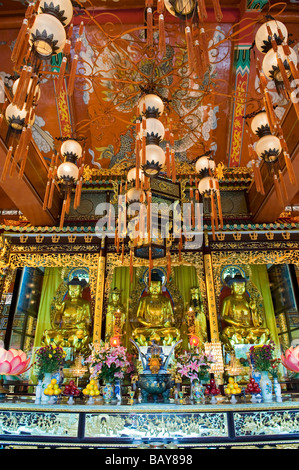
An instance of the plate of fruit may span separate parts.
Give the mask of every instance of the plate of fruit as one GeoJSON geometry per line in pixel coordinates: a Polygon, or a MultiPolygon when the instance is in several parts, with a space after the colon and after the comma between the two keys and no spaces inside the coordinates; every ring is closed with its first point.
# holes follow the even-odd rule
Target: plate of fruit
{"type": "Polygon", "coordinates": [[[225,387],[224,391],[226,395],[227,396],[232,398],[232,401],[236,401],[234,399],[235,396],[237,396],[241,395],[242,391],[242,390],[238,383],[237,383],[233,377],[229,377],[227,386],[225,387]]]}
{"type": "Polygon", "coordinates": [[[246,387],[245,392],[247,394],[251,394],[252,396],[252,402],[255,402],[256,400],[256,396],[260,394],[261,392],[261,390],[258,383],[256,382],[254,378],[250,378],[250,380],[246,387]]]}

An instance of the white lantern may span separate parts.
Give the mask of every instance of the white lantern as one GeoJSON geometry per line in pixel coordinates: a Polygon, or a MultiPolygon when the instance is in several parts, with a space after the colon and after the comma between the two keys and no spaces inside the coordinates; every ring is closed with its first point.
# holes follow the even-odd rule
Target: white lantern
{"type": "Polygon", "coordinates": [[[162,148],[157,145],[153,144],[148,144],[150,145],[146,145],[146,164],[142,167],[144,172],[146,176],[151,177],[152,177],[158,174],[163,166],[164,166],[166,158],[165,154],[162,148]]]}
{"type": "Polygon", "coordinates": [[[64,162],[58,167],[57,171],[57,175],[59,179],[68,179],[76,181],[78,180],[79,169],[78,169],[77,165],[71,162],[64,162]]]}
{"type": "Polygon", "coordinates": [[[136,181],[136,175],[138,175],[139,182],[140,181],[144,181],[144,174],[142,170],[140,169],[138,169],[138,172],[136,167],[129,169],[127,176],[127,181],[130,182],[136,181]]]}
{"type": "Polygon", "coordinates": [[[23,128],[27,114],[29,111],[31,114],[31,118],[29,122],[31,126],[34,124],[35,118],[35,114],[30,110],[28,111],[25,109],[26,105],[24,105],[22,109],[19,109],[15,104],[14,106],[11,102],[6,109],[5,116],[8,123],[12,128],[16,130],[20,130],[23,128]]]}
{"type": "Polygon", "coordinates": [[[172,1],[168,0],[164,0],[164,3],[167,10],[174,16],[180,17],[187,18],[193,14],[196,4],[194,0],[176,0],[172,1]]]}
{"type": "Polygon", "coordinates": [[[281,146],[280,141],[276,136],[272,135],[266,135],[260,139],[256,142],[256,146],[255,149],[258,156],[262,158],[267,162],[275,162],[277,159],[282,149],[281,146]]]}
{"type": "Polygon", "coordinates": [[[47,14],[41,14],[36,16],[34,23],[30,31],[30,42],[32,45],[37,56],[42,59],[46,59],[53,55],[57,54],[62,51],[66,40],[66,33],[64,28],[62,24],[58,19],[51,15],[47,14]]]}
{"type": "Polygon", "coordinates": [[[45,1],[47,0],[42,0],[40,4],[39,10],[39,14],[44,13],[52,15],[56,17],[63,25],[65,27],[71,22],[73,15],[73,8],[72,4],[70,0],[53,0],[45,1]]]}
{"type": "Polygon", "coordinates": [[[212,192],[216,192],[216,179],[210,176],[205,176],[207,177],[202,178],[199,183],[198,186],[198,190],[201,195],[208,194],[212,191],[212,192]]]}
{"type": "Polygon", "coordinates": [[[257,48],[260,52],[265,53],[272,47],[271,42],[271,38],[269,41],[269,33],[268,35],[267,24],[270,28],[272,33],[272,37],[273,37],[280,42],[279,38],[278,27],[281,31],[285,42],[287,41],[288,37],[288,33],[287,29],[284,24],[279,21],[272,20],[263,24],[258,30],[255,37],[255,44],[257,48]]]}
{"type": "Polygon", "coordinates": [[[270,128],[268,119],[267,114],[264,110],[263,112],[260,112],[253,117],[251,124],[251,128],[253,132],[254,133],[259,136],[262,137],[265,133],[269,133],[270,132],[270,128]]]}
{"type": "Polygon", "coordinates": [[[133,203],[134,202],[140,202],[145,200],[145,194],[143,190],[132,187],[134,188],[129,189],[126,194],[127,202],[133,203]]]}
{"type": "MultiPolygon", "coordinates": [[[[279,68],[277,61],[276,54],[273,49],[270,49],[265,56],[263,60],[262,67],[263,71],[267,78],[271,80],[273,79],[279,82],[283,81],[279,68]]],[[[286,54],[284,53],[283,46],[278,46],[277,51],[285,67],[287,75],[290,76],[291,74],[288,64],[286,54]]],[[[289,57],[296,67],[297,64],[297,56],[295,51],[291,47],[290,49],[291,53],[289,57]]]]}
{"type": "MultiPolygon", "coordinates": [[[[147,118],[146,121],[146,129],[145,129],[147,137],[155,137],[155,136],[160,139],[158,140],[163,140],[165,133],[164,125],[161,122],[161,121],[155,118],[147,118]]],[[[139,134],[140,138],[142,138],[144,129],[141,129],[139,134]]]]}
{"type": "Polygon", "coordinates": [[[144,105],[145,103],[146,114],[153,117],[157,117],[163,114],[164,109],[164,105],[162,99],[158,96],[154,94],[148,94],[143,96],[140,100],[138,104],[138,106],[140,113],[144,113],[144,105]]]}
{"type": "Polygon", "coordinates": [[[215,162],[212,158],[210,158],[207,156],[202,156],[197,160],[195,165],[195,169],[197,173],[200,173],[204,171],[209,170],[213,171],[215,168],[216,167],[215,162]]]}
{"type": "MultiPolygon", "coordinates": [[[[16,92],[20,81],[20,78],[18,78],[14,83],[12,88],[12,92],[14,96],[16,92]]],[[[35,89],[36,101],[38,101],[40,97],[40,89],[39,85],[36,85],[35,89]]],[[[32,79],[30,79],[27,89],[27,96],[30,91],[32,82],[32,79]]]]}
{"type": "Polygon", "coordinates": [[[69,139],[65,141],[62,143],[60,150],[62,156],[72,155],[77,158],[80,158],[82,154],[82,149],[81,145],[75,140],[73,139],[69,139]]]}

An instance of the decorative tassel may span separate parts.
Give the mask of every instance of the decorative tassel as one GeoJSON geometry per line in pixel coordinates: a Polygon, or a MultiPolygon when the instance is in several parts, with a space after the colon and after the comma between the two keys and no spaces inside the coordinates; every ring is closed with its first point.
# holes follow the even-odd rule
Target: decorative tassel
{"type": "Polygon", "coordinates": [[[56,96],[59,97],[61,92],[63,82],[66,68],[67,62],[67,57],[63,57],[56,85],[56,96]]]}
{"type": "Polygon", "coordinates": [[[275,173],[273,176],[274,185],[275,189],[279,204],[280,204],[283,208],[284,204],[282,196],[280,187],[277,176],[275,173]]]}
{"type": "Polygon", "coordinates": [[[13,51],[11,57],[12,62],[16,62],[20,52],[23,47],[24,43],[25,41],[26,43],[26,35],[28,27],[28,19],[25,18],[20,29],[18,36],[15,43],[13,51]]]}
{"type": "Polygon", "coordinates": [[[196,203],[197,225],[197,230],[200,231],[202,230],[201,216],[200,211],[199,196],[199,192],[200,191],[196,190],[196,203]]]}
{"type": "Polygon", "coordinates": [[[188,64],[190,73],[192,73],[194,69],[194,54],[192,38],[191,31],[191,29],[188,25],[185,29],[186,42],[187,46],[188,60],[188,64]]]}
{"type": "Polygon", "coordinates": [[[176,182],[176,175],[175,158],[175,153],[173,149],[171,149],[171,156],[172,172],[172,182],[176,182]]]}
{"type": "Polygon", "coordinates": [[[147,194],[147,225],[148,243],[152,242],[151,241],[151,193],[150,190],[147,194]]]}
{"type": "Polygon", "coordinates": [[[208,40],[207,42],[207,40],[205,30],[204,28],[200,28],[199,34],[199,38],[202,54],[202,59],[204,70],[206,69],[209,63],[208,40]]]}
{"type": "Polygon", "coordinates": [[[152,8],[147,8],[146,23],[147,21],[147,44],[148,46],[152,46],[153,44],[153,17],[152,8]]]}
{"type": "Polygon", "coordinates": [[[29,111],[32,107],[35,103],[36,105],[37,94],[36,90],[38,79],[38,75],[35,74],[33,78],[32,79],[28,95],[26,101],[26,111],[29,111]]]}
{"type": "Polygon", "coordinates": [[[198,0],[198,7],[197,12],[198,10],[198,15],[201,21],[202,22],[208,18],[207,12],[206,10],[205,1],[203,0],[198,0]]]}
{"type": "Polygon", "coordinates": [[[66,199],[64,199],[61,213],[60,222],[60,229],[62,229],[63,228],[65,215],[66,209],[66,199]]]}
{"type": "Polygon", "coordinates": [[[285,183],[282,172],[280,169],[278,172],[279,182],[281,187],[281,191],[284,202],[287,202],[288,198],[287,190],[285,184],[285,183]]]}
{"type": "Polygon", "coordinates": [[[130,253],[130,280],[132,284],[133,281],[133,251],[131,248],[130,253]]]}
{"type": "MultiPolygon", "coordinates": [[[[24,63],[24,57],[25,59],[25,63],[29,62],[29,60],[31,53],[32,48],[29,44],[29,38],[30,36],[29,31],[26,31],[24,40],[19,53],[15,62],[14,71],[20,74],[24,63]]],[[[34,68],[37,69],[37,67],[34,68]]]]}
{"type": "Polygon", "coordinates": [[[158,0],[157,5],[157,11],[159,14],[163,14],[165,5],[164,4],[164,0],[158,0]]]}
{"type": "Polygon", "coordinates": [[[3,182],[6,178],[7,174],[11,159],[13,150],[13,148],[11,145],[9,148],[6,156],[4,165],[1,177],[1,182],[3,182]]]}
{"type": "Polygon", "coordinates": [[[76,54],[75,53],[71,68],[70,77],[69,75],[68,91],[68,95],[71,96],[73,95],[74,89],[74,85],[76,72],[78,60],[78,55],[76,54]]]}
{"type": "Polygon", "coordinates": [[[136,179],[135,183],[136,189],[139,189],[140,185],[140,139],[141,138],[137,137],[136,146],[136,179]]]}
{"type": "Polygon", "coordinates": [[[122,243],[122,249],[121,262],[123,265],[124,261],[124,240],[122,243]]]}
{"type": "Polygon", "coordinates": [[[221,199],[221,195],[219,186],[219,182],[217,179],[215,183],[216,187],[216,191],[217,203],[219,216],[219,220],[221,229],[223,229],[223,217],[222,210],[221,199]]]}
{"type": "Polygon", "coordinates": [[[45,194],[44,199],[43,206],[43,210],[46,210],[48,203],[49,194],[50,190],[50,180],[47,181],[47,182],[45,194]]]}
{"type": "Polygon", "coordinates": [[[29,146],[27,146],[24,153],[22,157],[21,165],[18,177],[19,179],[23,178],[24,173],[27,159],[28,156],[29,146]]]}
{"type": "Polygon", "coordinates": [[[292,88],[291,90],[290,82],[288,77],[284,66],[280,55],[279,53],[276,53],[276,57],[279,69],[286,89],[289,93],[292,93],[292,88]]]}
{"type": "Polygon", "coordinates": [[[167,177],[169,178],[171,177],[170,162],[170,148],[168,142],[166,145],[166,151],[165,153],[166,157],[166,161],[167,177]]]}
{"type": "Polygon", "coordinates": [[[168,284],[170,280],[171,266],[171,259],[170,250],[168,250],[167,255],[167,280],[168,284]]]}
{"type": "Polygon", "coordinates": [[[217,21],[220,22],[222,21],[223,15],[220,6],[219,0],[212,0],[215,16],[217,21]]]}
{"type": "Polygon", "coordinates": [[[287,170],[291,185],[297,185],[296,175],[295,174],[291,160],[289,154],[285,151],[283,152],[287,170]]]}
{"type": "Polygon", "coordinates": [[[166,50],[166,44],[165,33],[164,16],[165,15],[161,14],[159,16],[159,51],[163,58],[164,54],[165,56],[166,50]]]}
{"type": "Polygon", "coordinates": [[[195,64],[197,74],[198,78],[202,78],[204,74],[204,71],[202,65],[201,53],[200,44],[198,39],[196,39],[194,45],[195,64]]]}
{"type": "Polygon", "coordinates": [[[65,213],[68,214],[69,214],[70,207],[71,197],[71,191],[68,191],[66,199],[65,213]]]}
{"type": "Polygon", "coordinates": [[[152,256],[152,247],[150,244],[149,249],[149,287],[151,284],[151,274],[153,265],[152,256]]]}

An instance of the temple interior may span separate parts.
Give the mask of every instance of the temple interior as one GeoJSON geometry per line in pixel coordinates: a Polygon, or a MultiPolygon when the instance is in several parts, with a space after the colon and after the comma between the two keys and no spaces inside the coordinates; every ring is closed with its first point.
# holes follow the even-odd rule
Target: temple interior
{"type": "Polygon", "coordinates": [[[232,448],[299,449],[299,73],[298,0],[280,2],[262,0],[25,0],[1,0],[0,13],[0,449],[30,448],[171,449],[232,448]]]}

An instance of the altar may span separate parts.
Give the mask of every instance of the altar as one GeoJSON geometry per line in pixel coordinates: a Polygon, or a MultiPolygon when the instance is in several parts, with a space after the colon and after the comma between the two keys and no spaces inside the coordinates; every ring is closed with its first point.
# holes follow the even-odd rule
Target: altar
{"type": "Polygon", "coordinates": [[[100,399],[92,405],[80,402],[73,405],[62,403],[54,405],[45,405],[35,404],[33,399],[16,400],[12,399],[0,404],[0,449],[24,448],[69,449],[73,448],[122,449],[143,449],[158,448],[165,449],[236,448],[299,449],[299,402],[288,397],[281,403],[273,403],[266,406],[262,403],[219,404],[215,405],[205,404],[200,406],[191,404],[179,405],[173,403],[165,405],[153,404],[149,407],[144,404],[104,406],[100,399]]]}

